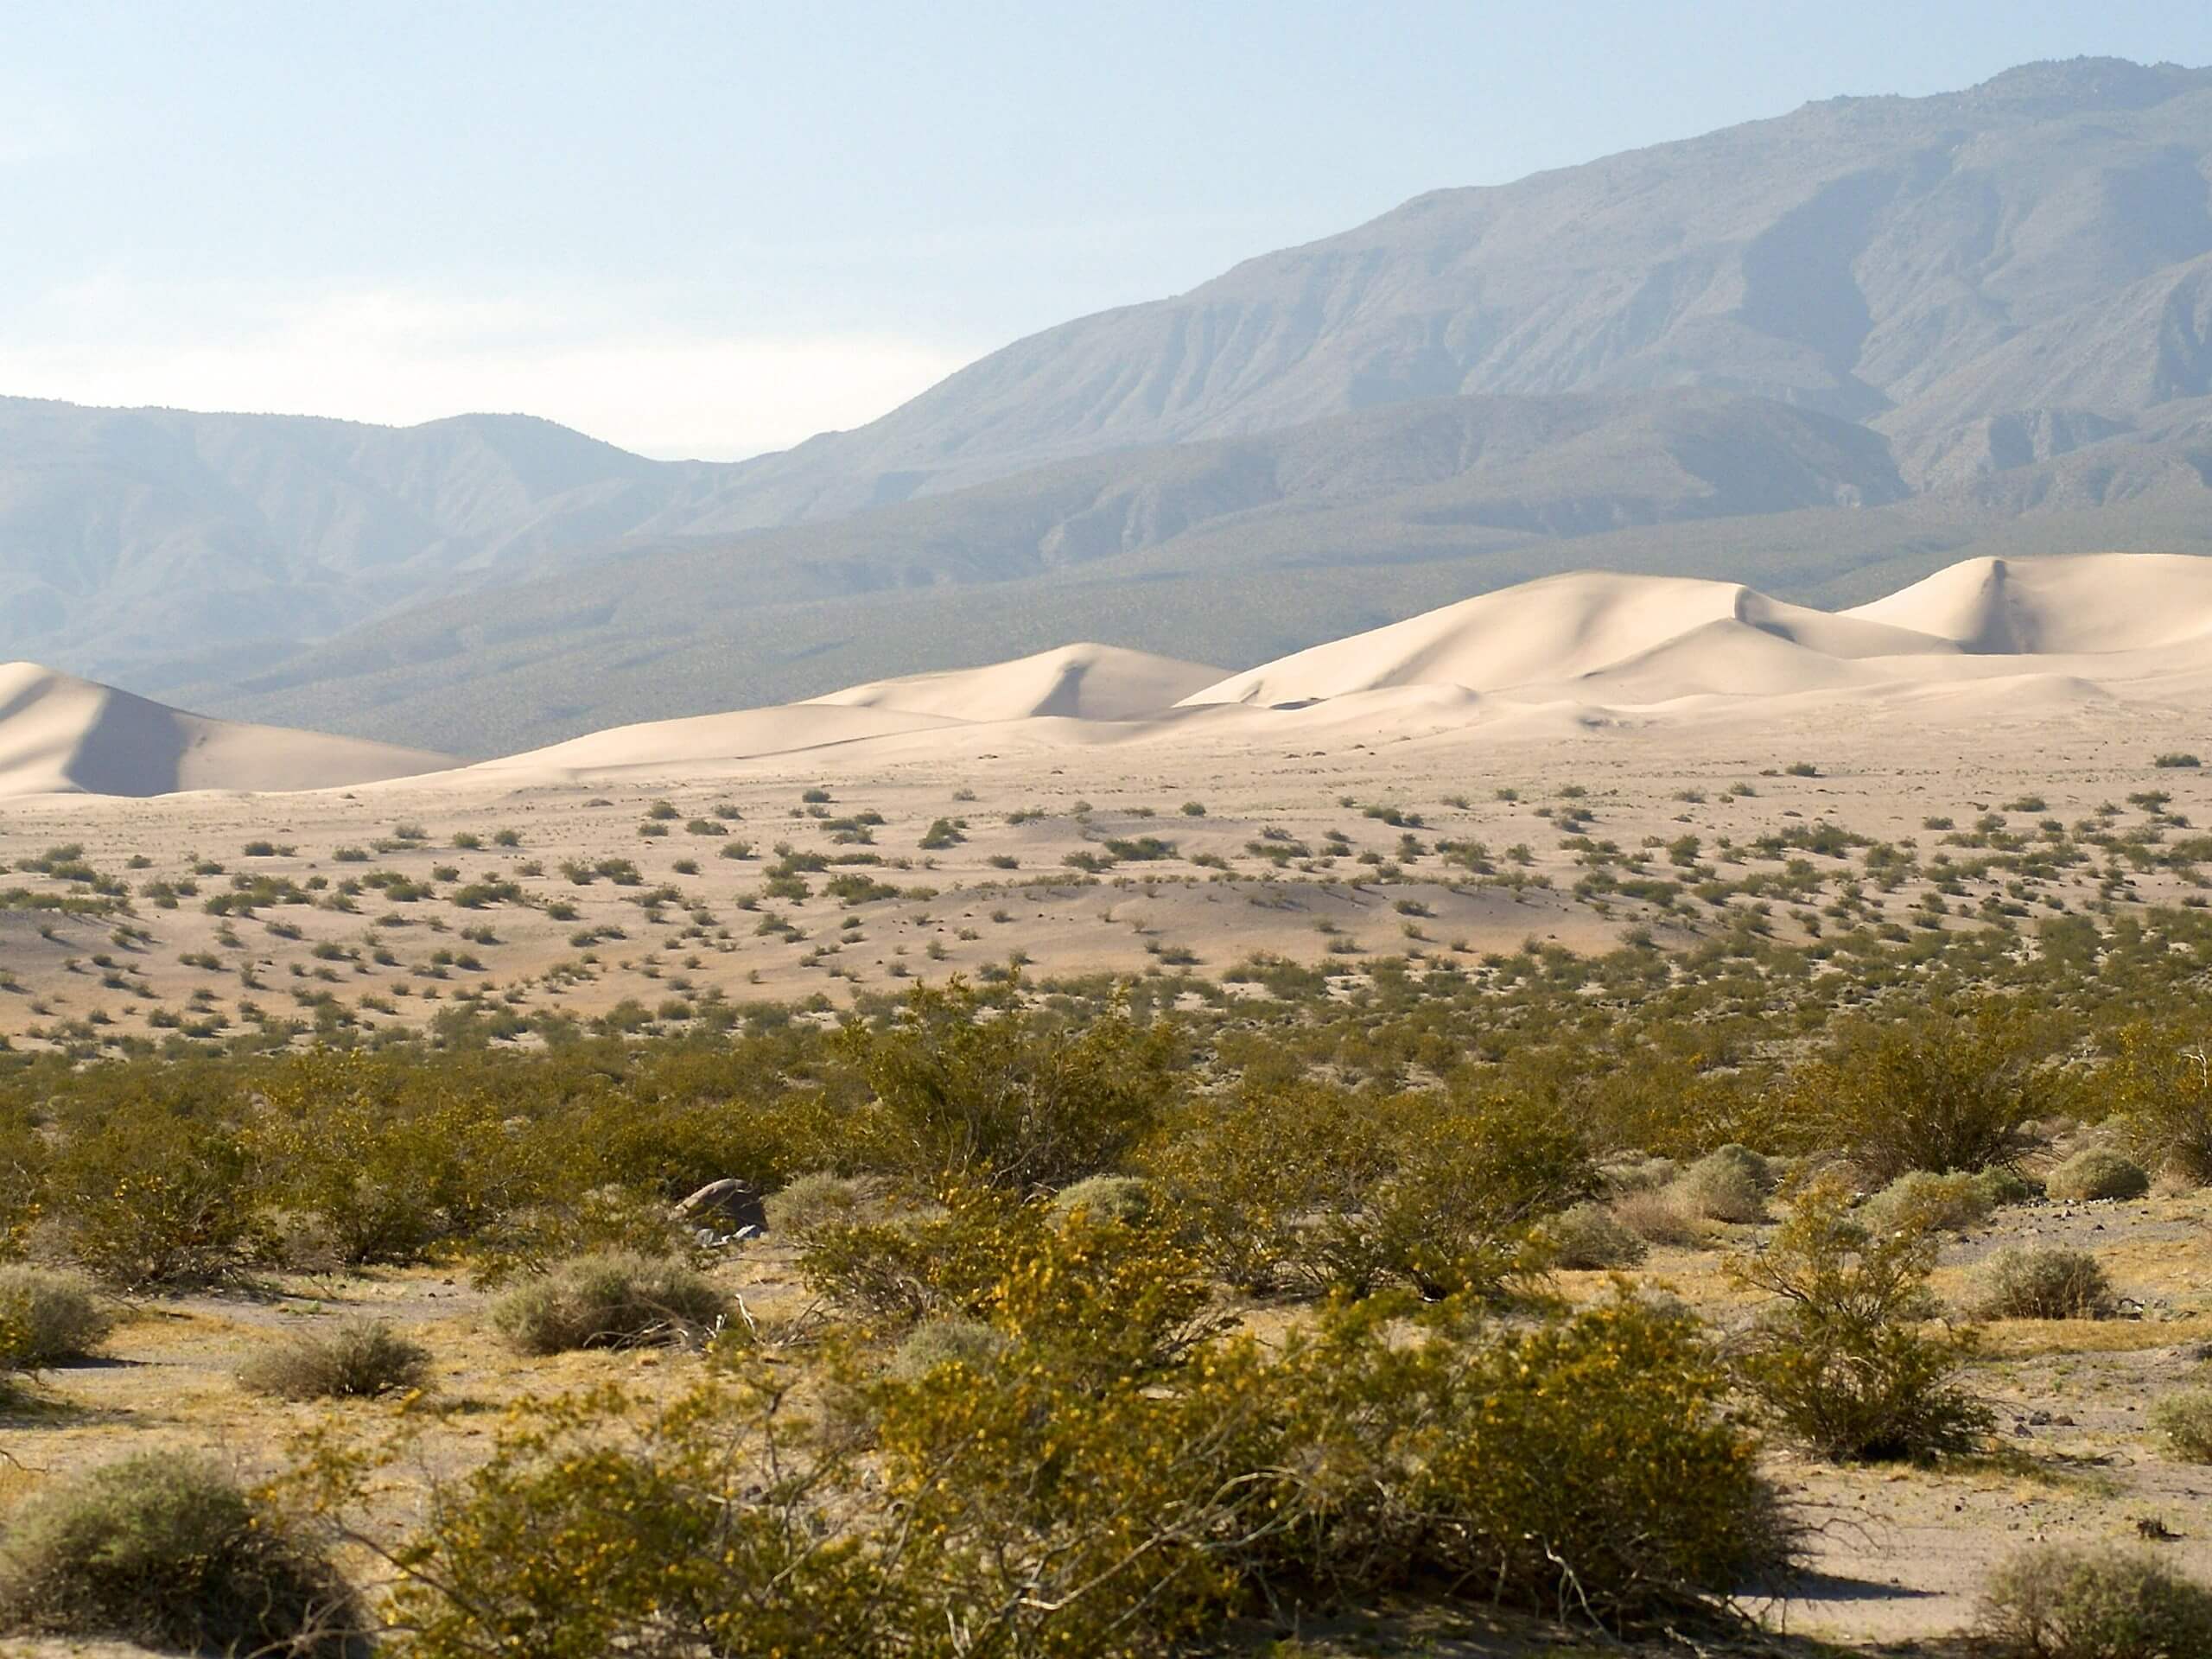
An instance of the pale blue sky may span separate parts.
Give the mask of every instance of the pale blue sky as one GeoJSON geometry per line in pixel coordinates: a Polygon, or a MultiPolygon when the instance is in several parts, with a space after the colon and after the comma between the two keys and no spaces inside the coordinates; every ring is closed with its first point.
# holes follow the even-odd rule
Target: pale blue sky
{"type": "Polygon", "coordinates": [[[528,409],[654,454],[734,457],[868,419],[967,359],[1073,315],[1185,289],[1247,255],[1341,230],[1427,188],[1496,181],[1849,93],[1924,92],[1971,84],[2019,60],[2087,54],[2212,63],[2212,6],[2197,3],[1211,3],[683,4],[102,3],[0,0],[0,392],[410,420],[472,409],[528,409]]]}

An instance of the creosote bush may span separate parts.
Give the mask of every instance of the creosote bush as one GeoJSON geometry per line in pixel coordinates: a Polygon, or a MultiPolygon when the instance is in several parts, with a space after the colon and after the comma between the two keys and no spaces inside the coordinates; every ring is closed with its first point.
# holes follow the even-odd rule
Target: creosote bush
{"type": "Polygon", "coordinates": [[[429,1352],[379,1321],[348,1321],[328,1332],[298,1332],[255,1355],[239,1369],[239,1382],[249,1389],[292,1400],[347,1397],[372,1397],[419,1389],[429,1382],[429,1352]]]}
{"type": "Polygon", "coordinates": [[[2212,1463],[2212,1389],[2196,1389],[2167,1395],[2154,1402],[2148,1418],[2149,1426],[2160,1438],[2170,1454],[2178,1459],[2196,1463],[2212,1463]]]}
{"type": "MultiPolygon", "coordinates": [[[[879,1658],[987,1649],[1015,1659],[1082,1654],[1160,1659],[1218,1637],[1234,1617],[1323,1611],[1418,1585],[1617,1628],[1685,1613],[1791,1553],[1792,1530],[1755,1467],[1756,1441],[1726,1409],[1726,1377],[1691,1319],[1630,1298],[1503,1332],[1402,1296],[1331,1306],[1275,1344],[1219,1331],[1142,1372],[1120,1365],[1127,1338],[1070,1345],[1053,1324],[924,1325],[900,1353],[938,1344],[929,1363],[879,1364],[863,1347],[840,1359],[834,1408],[811,1418],[785,1369],[745,1355],[710,1366],[690,1395],[656,1408],[607,1392],[540,1405],[502,1433],[487,1462],[438,1492],[393,1609],[417,1659],[454,1659],[499,1649],[502,1633],[526,1630],[535,1659],[722,1653],[879,1658]]],[[[1104,1332],[1135,1280],[1179,1290],[1145,1232],[1117,1226],[1052,1268],[1104,1332]]],[[[322,1470],[331,1487],[361,1481],[359,1466],[340,1457],[322,1470]]],[[[1012,1295],[1036,1313],[1041,1279],[1012,1295]]]]}
{"type": "Polygon", "coordinates": [[[15,1265],[0,1266],[0,1370],[34,1370],[90,1357],[112,1329],[113,1316],[83,1275],[15,1265]]]}
{"type": "Polygon", "coordinates": [[[1794,1115],[1815,1126],[1825,1145],[1850,1157],[1873,1182],[1885,1183],[1914,1169],[1942,1173],[2011,1165],[2030,1144],[2027,1129],[2036,1119],[2053,1115],[2063,1093],[2058,1078],[2042,1065],[2050,1039],[2037,1033],[2030,1007],[1991,999],[1962,1014],[1944,1010],[1863,1024],[1845,1034],[1826,1055],[1796,1070],[1792,1094],[1799,1104],[1794,1115]]]}
{"type": "Polygon", "coordinates": [[[2146,1550],[2040,1545],[2019,1552],[1993,1572],[1983,1594],[1978,1636],[1994,1659],[2179,1659],[2180,1656],[2212,1652],[2212,1589],[2183,1576],[2146,1550]]]}
{"type": "Polygon", "coordinates": [[[1977,1310],[1984,1318],[2050,1319],[2097,1319],[2110,1315],[2117,1303],[2104,1270],[2093,1254],[2056,1247],[2010,1247],[1990,1258],[1981,1272],[1981,1295],[1977,1310]]]}
{"type": "Polygon", "coordinates": [[[2046,1192],[2052,1198],[2078,1201],[2137,1198],[2147,1194],[2150,1185],[2149,1175],[2139,1165],[2120,1154],[2107,1148],[2093,1147],[2080,1151],[2050,1170],[2045,1179],[2046,1192]]]}
{"type": "Polygon", "coordinates": [[[570,1350],[677,1343],[697,1338],[712,1331],[728,1312],[728,1298],[713,1282],[677,1260],[613,1249],[575,1258],[509,1292],[493,1306],[494,1327],[521,1352],[542,1356],[570,1350]]]}
{"type": "Polygon", "coordinates": [[[1516,1092],[1370,1096],[1309,1080],[1280,1087],[1249,1085],[1231,1099],[1199,1103],[1147,1161],[1163,1193],[1222,1278],[1246,1291],[1367,1294],[1389,1286],[1407,1286],[1432,1299],[1470,1291],[1495,1296],[1535,1267],[1535,1231],[1542,1219],[1595,1194],[1603,1185],[1587,1143],[1571,1111],[1552,1101],[1516,1092]]]}
{"type": "Polygon", "coordinates": [[[1923,1227],[1870,1228],[1852,1211],[1852,1192],[1840,1177],[1822,1174],[1791,1192],[1789,1215],[1763,1248],[1740,1253],[1728,1263],[1732,1279],[1778,1299],[1745,1342],[1738,1368],[1749,1389],[1778,1425],[1821,1456],[1839,1460],[1924,1459],[1969,1449],[1986,1433],[1991,1414],[1958,1386],[1955,1373],[1974,1349],[1972,1332],[1928,1330],[1936,1306],[1925,1284],[1936,1256],[1934,1241],[1923,1227]]]}
{"type": "Polygon", "coordinates": [[[357,1651],[350,1635],[365,1628],[362,1611],[329,1560],[280,1515],[255,1501],[211,1463],[167,1452],[142,1454],[70,1478],[35,1496],[13,1517],[0,1548],[0,1622],[16,1632],[111,1637],[206,1652],[335,1656],[357,1651]]]}

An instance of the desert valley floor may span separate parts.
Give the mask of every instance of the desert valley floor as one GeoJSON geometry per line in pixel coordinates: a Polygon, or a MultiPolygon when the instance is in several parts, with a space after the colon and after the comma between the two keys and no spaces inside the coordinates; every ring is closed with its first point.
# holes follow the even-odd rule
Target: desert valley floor
{"type": "MultiPolygon", "coordinates": [[[[537,753],[466,766],[291,734],[248,734],[27,671],[0,725],[0,1037],[22,1052],[297,1043],[483,1021],[496,1042],[533,1046],[568,1023],[607,1033],[728,1027],[753,1004],[801,1004],[819,1019],[926,980],[1196,976],[1256,998],[1280,963],[1323,967],[1345,997],[1381,975],[1486,976],[1520,952],[1688,951],[1751,936],[1802,944],[1858,930],[1899,942],[1995,925],[2031,942],[2052,918],[2117,918],[2211,900],[2212,562],[2113,557],[1961,568],[1847,617],[1797,610],[1723,584],[1560,577],[1235,675],[1098,647],[871,687],[816,702],[596,734],[537,753]],[[224,787],[226,754],[270,755],[358,771],[350,780],[283,794],[224,787]],[[108,778],[187,791],[128,798],[69,787],[88,753],[108,778]]],[[[1964,1287],[1996,1245],[2022,1241],[2096,1249],[2126,1301],[2121,1319],[2001,1322],[1974,1376],[2019,1453],[1960,1475],[1778,1465],[1815,1522],[1810,1577],[1765,1610],[1777,1627],[1862,1644],[1944,1637],[1969,1621],[1980,1573],[2022,1537],[2112,1538],[2171,1522],[2177,1564],[2212,1572],[2212,1481],[2147,1451],[2138,1402],[2212,1354],[2212,1193],[2168,1187],[2134,1203],[2020,1205],[1945,1244],[1937,1289],[1964,1287]]],[[[444,1395],[478,1405],[604,1376],[652,1384],[658,1356],[583,1353],[537,1367],[488,1357],[480,1293],[433,1269],[268,1280],[256,1294],[149,1303],[115,1336],[117,1365],[54,1374],[66,1410],[7,1442],[41,1471],[97,1459],[121,1431],[157,1445],[213,1445],[251,1468],[316,1411],[239,1395],[229,1372],[273,1327],[341,1308],[391,1318],[430,1346],[444,1395]]],[[[1724,1321],[1742,1306],[1710,1248],[1748,1227],[1653,1253],[1642,1273],[1724,1321]]],[[[774,1242],[724,1270],[760,1311],[801,1298],[774,1242]]],[[[482,1426],[460,1411],[435,1431],[456,1461],[482,1426]]],[[[1573,1298],[1602,1294],[1594,1274],[1564,1275],[1573,1298]]]]}

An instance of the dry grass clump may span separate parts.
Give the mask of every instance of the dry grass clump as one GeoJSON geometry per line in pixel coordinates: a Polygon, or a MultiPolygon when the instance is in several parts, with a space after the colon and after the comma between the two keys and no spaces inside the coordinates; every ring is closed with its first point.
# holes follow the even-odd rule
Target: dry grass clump
{"type": "Polygon", "coordinates": [[[426,1349],[400,1335],[384,1321],[350,1321],[328,1332],[301,1332],[249,1360],[238,1371],[239,1382],[249,1389],[291,1400],[376,1396],[423,1388],[429,1381],[430,1357],[426,1349]]]}
{"type": "Polygon", "coordinates": [[[1691,1249],[1702,1242],[1703,1233],[1669,1190],[1644,1190],[1629,1192],[1613,1201],[1609,1211],[1616,1221],[1650,1245],[1691,1249]]]}
{"type": "Polygon", "coordinates": [[[80,1274],[19,1266],[0,1267],[0,1370],[32,1370],[88,1357],[112,1329],[113,1318],[88,1279],[80,1274]]]}
{"type": "Polygon", "coordinates": [[[1543,1230],[1556,1266],[1571,1270],[1604,1270],[1633,1266],[1644,1260],[1649,1248],[1645,1237],[1620,1220],[1611,1209],[1594,1202],[1586,1202],[1572,1207],[1552,1219],[1543,1230]]]}
{"type": "Polygon", "coordinates": [[[2170,1453],[2177,1459],[2195,1463],[2212,1463],[2212,1389],[2200,1389],[2166,1396],[2154,1404],[2148,1419],[2151,1427],[2161,1438],[2170,1453]]]}
{"type": "Polygon", "coordinates": [[[2113,1311],[2116,1300],[2102,1266],[2089,1253],[2052,1247],[2013,1247],[1993,1255],[1984,1271],[1980,1313],[1986,1318],[2056,1319],[2103,1318],[2113,1311]]]}
{"type": "Polygon", "coordinates": [[[1981,1176],[1958,1172],[1942,1176],[1915,1170],[1899,1177],[1867,1202],[1864,1211],[1870,1224],[1885,1229],[1916,1228],[1929,1230],[1961,1231],[1986,1219],[1995,1205],[1981,1176]]]}
{"type": "Polygon", "coordinates": [[[212,1463],[166,1452],[137,1456],[75,1477],[34,1498],[12,1518],[0,1556],[0,1623],[15,1631],[116,1637],[197,1652],[337,1656],[355,1651],[346,1632],[363,1629],[361,1611],[330,1561],[212,1463]]]}
{"type": "Polygon", "coordinates": [[[2179,1656],[2212,1653],[2212,1590],[2181,1575],[2146,1552],[2041,1544],[2013,1555],[1992,1575],[1983,1595],[1980,1634],[1986,1651],[2001,1659],[2179,1659],[2179,1656]]]}
{"type": "Polygon", "coordinates": [[[1095,1218],[1138,1225],[1151,1214],[1154,1196],[1152,1184],[1141,1178],[1124,1175],[1103,1174],[1089,1177],[1061,1190],[1053,1198],[1052,1208],[1058,1214],[1070,1215],[1081,1209],[1095,1218]]]}
{"type": "Polygon", "coordinates": [[[1670,1189],[1683,1211],[1691,1217],[1730,1223],[1755,1223],[1766,1218],[1766,1195],[1772,1183],[1766,1160],[1745,1147],[1729,1144],[1706,1156],[1684,1171],[1670,1189]]]}
{"type": "Polygon", "coordinates": [[[2078,1201],[2138,1198],[2147,1194],[2151,1184],[2147,1171],[2133,1160],[2108,1148],[2093,1147],[2081,1151],[2053,1168],[2045,1179],[2046,1192],[2054,1198],[2078,1201]]]}
{"type": "Polygon", "coordinates": [[[762,1200],[770,1236],[785,1235],[799,1238],[826,1225],[847,1224],[858,1219],[865,1200],[861,1183],[826,1172],[815,1172],[798,1176],[762,1200]]]}
{"type": "Polygon", "coordinates": [[[1008,1348],[1008,1338],[984,1322],[963,1317],[948,1316],[926,1320],[907,1334],[896,1349],[887,1368],[892,1376],[902,1381],[916,1381],[940,1367],[956,1363],[978,1372],[997,1360],[1008,1348]]]}
{"type": "Polygon", "coordinates": [[[690,1340],[711,1330],[728,1313],[728,1298],[710,1281],[677,1261],[624,1250],[607,1250],[571,1259],[503,1297],[492,1311],[494,1327],[521,1352],[538,1356],[584,1348],[633,1346],[690,1340]]]}

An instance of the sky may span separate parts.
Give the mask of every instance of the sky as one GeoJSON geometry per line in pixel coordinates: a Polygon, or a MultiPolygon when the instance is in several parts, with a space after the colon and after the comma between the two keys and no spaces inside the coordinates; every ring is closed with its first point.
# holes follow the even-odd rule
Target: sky
{"type": "Polygon", "coordinates": [[[1406,0],[888,3],[343,0],[309,4],[0,3],[0,392],[89,403],[316,414],[402,424],[475,410],[537,413],[656,457],[740,458],[873,418],[981,353],[1074,315],[1185,290],[1246,257],[1346,229],[1429,188],[1493,182],[1775,113],[1830,95],[1948,91],[2029,60],[2091,54],[2212,64],[2212,7],[2194,3],[1716,0],[1505,5],[1406,0]]]}

